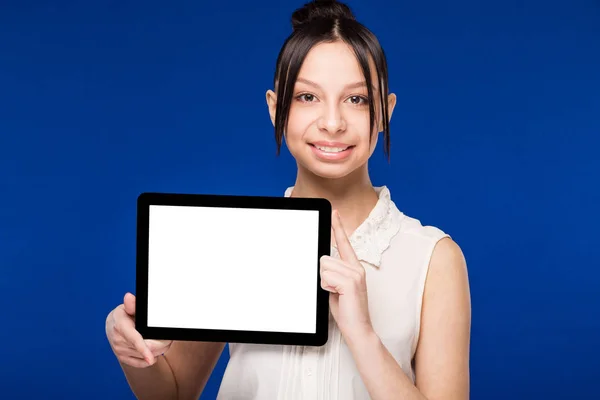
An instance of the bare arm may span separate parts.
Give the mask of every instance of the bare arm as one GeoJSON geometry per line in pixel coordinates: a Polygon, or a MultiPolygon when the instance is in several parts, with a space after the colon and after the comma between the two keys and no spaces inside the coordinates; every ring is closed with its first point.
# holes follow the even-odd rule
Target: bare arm
{"type": "Polygon", "coordinates": [[[448,238],[439,241],[432,257],[425,288],[421,319],[421,328],[417,351],[415,356],[416,378],[416,385],[413,384],[374,332],[359,337],[349,338],[348,343],[363,379],[373,400],[388,399],[423,400],[465,400],[469,398],[469,353],[471,313],[469,288],[465,261],[462,252],[456,243],[448,238]]]}
{"type": "Polygon", "coordinates": [[[141,400],[197,400],[201,394],[224,348],[225,343],[174,341],[166,355],[157,357],[155,362],[152,366],[145,368],[137,368],[121,363],[126,378],[134,394],[141,400]]]}
{"type": "Polygon", "coordinates": [[[135,312],[135,296],[128,292],[124,298],[124,302],[109,313],[106,322],[106,333],[111,347],[119,362],[132,391],[139,400],[197,400],[210,376],[224,348],[225,343],[181,341],[151,340],[145,340],[135,328],[134,320],[135,312]]]}
{"type": "Polygon", "coordinates": [[[459,246],[448,237],[439,241],[432,258],[425,289],[421,321],[421,330],[415,360],[417,386],[428,400],[469,400],[470,377],[469,367],[471,316],[471,301],[466,262],[459,246]]]}

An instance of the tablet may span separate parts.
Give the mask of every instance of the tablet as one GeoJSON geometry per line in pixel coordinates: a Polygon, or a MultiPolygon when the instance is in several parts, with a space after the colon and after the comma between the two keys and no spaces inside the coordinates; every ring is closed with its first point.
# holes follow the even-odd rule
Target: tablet
{"type": "Polygon", "coordinates": [[[135,327],[145,339],[321,346],[327,342],[329,314],[329,293],[321,288],[319,266],[321,256],[330,254],[331,226],[331,204],[326,199],[195,194],[143,193],[137,199],[136,306],[135,327]]]}

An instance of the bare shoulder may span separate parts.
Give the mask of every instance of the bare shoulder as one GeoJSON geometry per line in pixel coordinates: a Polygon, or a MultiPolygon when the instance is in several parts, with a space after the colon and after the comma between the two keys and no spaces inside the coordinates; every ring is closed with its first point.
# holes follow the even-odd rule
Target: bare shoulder
{"type": "Polygon", "coordinates": [[[445,237],[438,241],[434,249],[430,262],[430,275],[439,274],[457,274],[462,276],[467,274],[467,266],[465,257],[461,248],[451,237],[445,237]]]}
{"type": "Polygon", "coordinates": [[[441,312],[451,312],[462,315],[466,319],[470,319],[470,291],[466,260],[462,250],[458,244],[451,238],[445,237],[438,241],[431,256],[429,268],[425,284],[424,295],[423,313],[422,318],[426,318],[428,313],[435,315],[441,312]]]}

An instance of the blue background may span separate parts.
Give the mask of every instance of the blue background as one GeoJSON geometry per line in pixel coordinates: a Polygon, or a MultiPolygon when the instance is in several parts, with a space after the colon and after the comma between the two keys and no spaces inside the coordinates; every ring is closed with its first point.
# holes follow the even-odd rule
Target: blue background
{"type": "MultiPolygon", "coordinates": [[[[290,31],[289,16],[303,2],[166,2],[150,1],[59,2],[3,1],[0,7],[0,278],[1,330],[0,394],[3,399],[133,399],[104,335],[105,317],[135,285],[135,201],[141,191],[280,195],[295,179],[295,164],[286,149],[278,159],[263,93],[270,88],[277,52],[290,31]]],[[[594,397],[600,368],[599,269],[598,238],[600,98],[600,4],[596,1],[374,1],[349,1],[359,19],[377,34],[388,55],[392,89],[399,97],[392,124],[392,161],[388,166],[380,145],[370,164],[375,185],[388,184],[400,210],[450,233],[461,246],[469,264],[473,306],[472,353],[472,399],[557,399],[594,397]]],[[[226,351],[201,398],[214,399],[227,359],[226,351]]]]}

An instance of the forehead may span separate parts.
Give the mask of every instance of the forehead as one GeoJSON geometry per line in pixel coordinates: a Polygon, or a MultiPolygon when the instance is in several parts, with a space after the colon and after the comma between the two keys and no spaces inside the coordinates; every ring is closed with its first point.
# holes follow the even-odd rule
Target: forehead
{"type": "MultiPolygon", "coordinates": [[[[341,42],[336,42],[332,43],[321,43],[315,46],[310,50],[305,59],[299,73],[299,77],[313,81],[324,87],[335,88],[354,83],[364,81],[364,75],[353,49],[348,44],[341,42]]],[[[372,81],[375,82],[376,73],[374,64],[371,60],[370,64],[372,75],[372,81]]]]}

